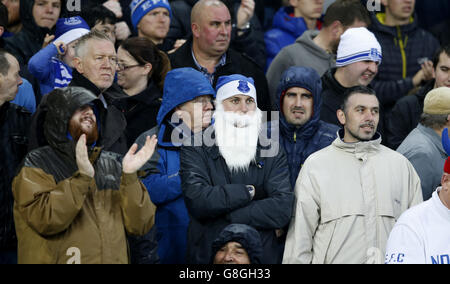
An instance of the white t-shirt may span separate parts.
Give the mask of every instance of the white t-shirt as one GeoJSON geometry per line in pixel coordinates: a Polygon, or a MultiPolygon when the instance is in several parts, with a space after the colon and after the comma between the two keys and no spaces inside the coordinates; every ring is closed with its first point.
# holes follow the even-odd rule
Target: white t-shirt
{"type": "Polygon", "coordinates": [[[443,204],[438,195],[441,189],[439,187],[433,194],[431,199],[406,211],[399,219],[390,234],[387,245],[385,259],[385,264],[450,264],[450,210],[443,204]]]}

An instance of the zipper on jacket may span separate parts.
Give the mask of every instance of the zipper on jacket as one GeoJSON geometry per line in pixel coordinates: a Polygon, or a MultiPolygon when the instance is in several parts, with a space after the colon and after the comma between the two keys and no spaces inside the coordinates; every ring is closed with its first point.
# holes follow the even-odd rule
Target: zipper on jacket
{"type": "Polygon", "coordinates": [[[401,28],[400,26],[396,26],[397,30],[398,42],[402,59],[402,77],[404,80],[407,76],[407,61],[405,49],[407,45],[408,37],[406,36],[404,42],[403,40],[401,32],[401,28]]]}
{"type": "Polygon", "coordinates": [[[294,133],[294,138],[293,136],[294,142],[295,143],[296,143],[297,135],[295,131],[294,133]]]}

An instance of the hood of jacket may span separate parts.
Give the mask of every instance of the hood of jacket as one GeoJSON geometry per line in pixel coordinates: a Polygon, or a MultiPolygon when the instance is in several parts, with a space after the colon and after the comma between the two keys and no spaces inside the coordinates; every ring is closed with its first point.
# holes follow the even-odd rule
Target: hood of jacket
{"type": "Polygon", "coordinates": [[[308,138],[313,136],[317,129],[320,119],[320,114],[322,103],[321,93],[322,91],[322,84],[321,79],[315,70],[309,67],[291,67],[283,73],[280,83],[277,90],[276,101],[276,106],[280,113],[280,129],[282,133],[286,138],[293,139],[295,133],[297,133],[297,138],[308,138]],[[281,104],[284,95],[287,90],[293,87],[298,87],[306,89],[312,93],[313,97],[313,112],[312,116],[308,122],[302,126],[297,128],[296,126],[291,125],[287,122],[282,110],[281,104]]]}
{"type": "Polygon", "coordinates": [[[68,127],[70,119],[77,109],[85,105],[93,103],[98,98],[89,91],[83,88],[71,87],[70,88],[56,89],[47,96],[47,112],[44,123],[44,134],[50,146],[54,149],[61,153],[62,152],[65,156],[74,154],[74,147],[75,143],[68,136],[68,127]]]}
{"type": "Polygon", "coordinates": [[[376,14],[371,14],[372,21],[371,30],[378,32],[387,34],[397,38],[398,36],[399,28],[401,32],[401,33],[408,34],[415,32],[418,28],[419,28],[418,23],[415,19],[417,17],[411,17],[410,19],[410,23],[406,25],[398,26],[388,26],[385,24],[386,14],[384,13],[378,13],[376,14]]]}
{"type": "Polygon", "coordinates": [[[262,246],[261,237],[258,231],[251,227],[247,225],[241,224],[231,224],[226,227],[213,242],[212,247],[213,251],[211,264],[214,260],[215,254],[226,244],[229,242],[236,242],[240,243],[247,252],[250,260],[251,264],[261,264],[262,252],[262,246]]]}
{"type": "Polygon", "coordinates": [[[274,15],[272,27],[274,29],[279,29],[287,32],[296,38],[302,35],[304,31],[308,30],[305,20],[301,17],[293,17],[288,14],[294,13],[293,7],[283,7],[278,10],[276,14],[274,15]]]}
{"type": "MultiPolygon", "coordinates": [[[[32,14],[33,7],[36,0],[20,0],[20,7],[19,14],[20,12],[20,17],[23,27],[22,29],[34,38],[35,38],[40,42],[42,42],[47,34],[54,34],[55,28],[51,29],[46,28],[42,28],[37,25],[32,14]]],[[[60,17],[66,15],[66,0],[61,0],[61,10],[60,17]]]]}
{"type": "Polygon", "coordinates": [[[161,128],[161,125],[169,114],[178,106],[194,99],[200,96],[209,95],[215,97],[216,92],[208,80],[201,72],[189,67],[190,68],[181,68],[175,69],[167,73],[164,87],[162,104],[157,117],[157,123],[161,128]]]}
{"type": "Polygon", "coordinates": [[[182,146],[178,143],[174,142],[171,140],[173,129],[179,132],[179,137],[187,138],[192,135],[186,125],[182,126],[183,123],[172,123],[169,116],[177,106],[190,101],[200,96],[209,95],[213,96],[215,98],[216,93],[209,81],[202,73],[192,68],[188,67],[175,69],[167,73],[165,80],[162,103],[157,116],[157,124],[160,129],[158,135],[158,143],[160,146],[171,147],[177,147],[182,146]]]}

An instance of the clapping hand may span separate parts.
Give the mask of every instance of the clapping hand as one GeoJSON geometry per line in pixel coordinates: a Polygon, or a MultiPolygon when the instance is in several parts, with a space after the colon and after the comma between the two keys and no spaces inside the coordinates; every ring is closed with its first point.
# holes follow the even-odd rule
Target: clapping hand
{"type": "Polygon", "coordinates": [[[76,145],[76,160],[78,168],[80,173],[86,175],[90,177],[94,177],[95,172],[94,168],[90,162],[89,159],[88,152],[86,144],[86,135],[82,134],[79,139],[76,145]]]}
{"type": "Polygon", "coordinates": [[[140,151],[136,153],[139,145],[135,144],[130,148],[128,152],[125,156],[123,160],[122,167],[124,173],[129,174],[135,173],[150,159],[154,152],[157,143],[156,134],[151,138],[147,136],[145,144],[140,150],[140,151]]]}

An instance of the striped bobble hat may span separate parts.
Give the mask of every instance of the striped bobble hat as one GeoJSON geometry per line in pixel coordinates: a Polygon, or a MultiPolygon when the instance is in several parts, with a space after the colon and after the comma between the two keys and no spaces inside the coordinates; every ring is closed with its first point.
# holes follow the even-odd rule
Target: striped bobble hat
{"type": "Polygon", "coordinates": [[[346,66],[353,63],[363,61],[372,61],[381,63],[382,59],[382,50],[380,45],[374,34],[367,29],[363,27],[359,28],[354,28],[348,29],[342,34],[338,48],[337,54],[336,67],[341,67],[346,66]]]}

